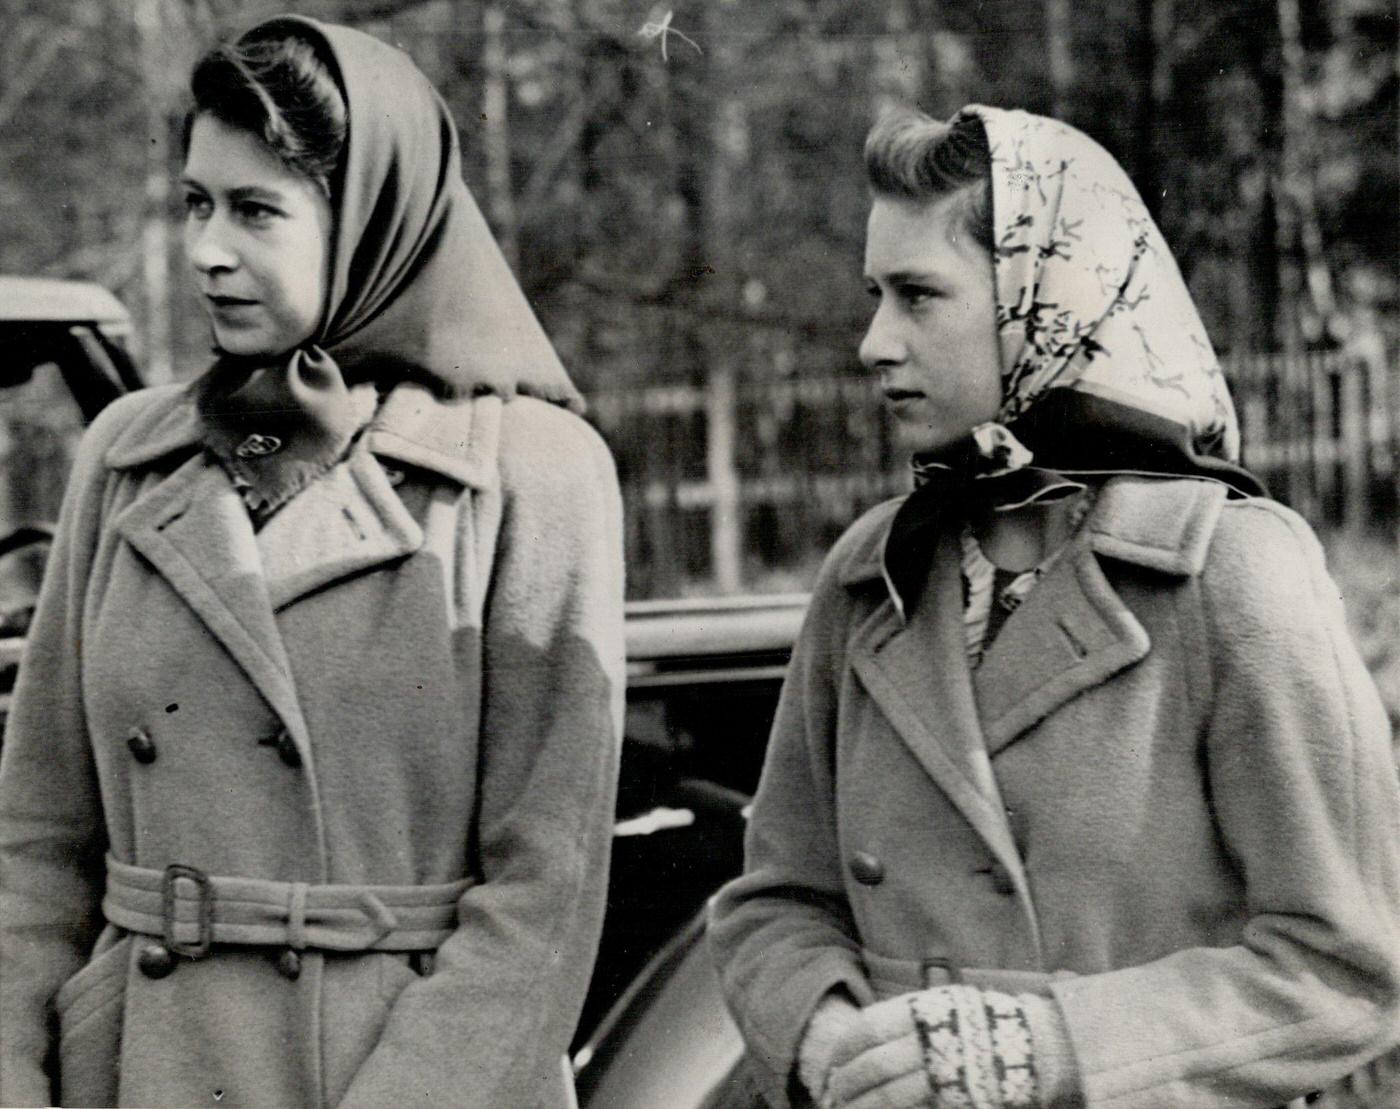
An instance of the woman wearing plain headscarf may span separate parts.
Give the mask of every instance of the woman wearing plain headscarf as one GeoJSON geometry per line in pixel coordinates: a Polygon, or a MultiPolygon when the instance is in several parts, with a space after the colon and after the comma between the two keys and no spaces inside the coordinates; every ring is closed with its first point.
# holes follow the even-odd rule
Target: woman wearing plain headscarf
{"type": "Polygon", "coordinates": [[[489,1107],[568,1104],[562,1061],[589,977],[604,904],[623,678],[620,504],[610,456],[574,412],[581,404],[461,180],[456,132],[441,99],[405,55],[360,32],[288,16],[262,25],[198,64],[184,176],[187,252],[212,324],[218,359],[193,386],[150,389],[114,404],[89,430],[72,478],[0,760],[0,1103],[381,1106],[401,1101],[489,1107]]]}
{"type": "Polygon", "coordinates": [[[785,686],[749,830],[746,870],[714,903],[711,936],[729,1001],[772,1102],[857,1107],[1273,1107],[1328,1087],[1337,1104],[1391,1106],[1400,992],[1400,799],[1383,708],[1353,648],[1312,532],[1237,465],[1238,429],[1224,380],[1172,256],[1125,174],[1102,148],[1070,127],[1025,113],[972,106],[947,126],[911,113],[878,123],[865,148],[873,194],[865,274],[879,305],[861,348],[914,455],[915,493],[870,511],[838,543],[823,568],[785,686]]]}

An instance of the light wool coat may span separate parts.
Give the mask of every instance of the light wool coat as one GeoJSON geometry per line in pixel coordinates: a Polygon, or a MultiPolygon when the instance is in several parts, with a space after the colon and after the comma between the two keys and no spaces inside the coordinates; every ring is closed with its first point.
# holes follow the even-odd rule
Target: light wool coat
{"type": "Polygon", "coordinates": [[[944,533],[923,602],[904,625],[882,580],[880,552],[896,503],[877,508],[847,532],[825,564],[788,676],[749,830],[746,874],[725,888],[713,909],[711,935],[727,997],[776,1105],[801,1098],[792,1079],[796,1048],[817,1000],[840,985],[862,1004],[957,975],[1010,989],[1039,988],[1053,995],[1063,1014],[1089,1106],[1140,1109],[1276,1106],[1349,1073],[1396,1042],[1400,994],[1400,795],[1383,708],[1345,633],[1340,605],[1314,537],[1294,513],[1264,499],[1227,500],[1223,486],[1203,481],[1117,478],[1107,483],[1080,535],[1005,626],[975,673],[965,663],[956,534],[944,533]]]}
{"type": "Polygon", "coordinates": [[[90,429],[76,464],[0,760],[0,1099],[4,1104],[342,1106],[557,1106],[566,1102],[560,1065],[586,988],[603,913],[623,688],[620,504],[610,456],[579,418],[540,400],[485,397],[449,406],[406,384],[395,389],[348,465],[310,486],[256,536],[229,479],[195,447],[196,428],[179,389],[151,389],[115,403],[90,429]],[[457,924],[424,977],[403,953],[306,951],[298,978],[278,974],[278,948],[221,948],[156,980],[139,972],[136,956],[149,939],[103,925],[103,855],[140,867],[195,866],[210,874],[316,884],[420,885],[474,879],[457,904],[457,924]],[[139,728],[153,744],[153,759],[134,759],[127,738],[139,728]]]}

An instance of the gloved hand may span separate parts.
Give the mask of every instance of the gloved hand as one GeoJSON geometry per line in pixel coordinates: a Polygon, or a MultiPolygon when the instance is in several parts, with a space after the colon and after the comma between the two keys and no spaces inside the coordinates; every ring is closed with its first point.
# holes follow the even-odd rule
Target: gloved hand
{"type": "Polygon", "coordinates": [[[1343,1079],[1308,1100],[1309,1109],[1389,1109],[1400,1104],[1400,1047],[1395,1047],[1343,1079]]]}
{"type": "Polygon", "coordinates": [[[840,1035],[832,1054],[832,1063],[820,1103],[823,1109],[936,1109],[945,1105],[979,1109],[1046,1109],[1050,1104],[1038,1070],[1028,1007],[1047,1006],[1053,1020],[1061,1020],[1051,1000],[1031,995],[1013,995],[962,985],[947,985],[905,994],[870,1006],[840,1035]]]}
{"type": "Polygon", "coordinates": [[[844,1035],[861,1020],[861,1009],[843,992],[832,991],[825,996],[817,1005],[800,1042],[797,1063],[798,1076],[814,1104],[821,1105],[831,1070],[833,1053],[844,1035]]]}

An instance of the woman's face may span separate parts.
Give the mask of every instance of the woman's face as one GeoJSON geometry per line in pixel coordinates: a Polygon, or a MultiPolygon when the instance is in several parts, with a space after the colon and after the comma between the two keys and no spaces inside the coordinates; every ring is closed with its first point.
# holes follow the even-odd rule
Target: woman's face
{"type": "Polygon", "coordinates": [[[902,444],[915,452],[933,451],[954,443],[980,424],[995,419],[1002,401],[1000,353],[996,329],[993,267],[988,252],[971,238],[963,225],[961,199],[958,195],[929,202],[876,197],[868,221],[864,279],[878,306],[858,352],[864,365],[878,374],[902,444]]]}
{"type": "Polygon", "coordinates": [[[278,356],[298,346],[318,330],[324,309],[331,249],[332,213],[328,199],[312,181],[285,166],[256,136],[205,113],[193,121],[182,180],[186,209],[184,245],[219,347],[227,353],[244,356],[278,356]]]}

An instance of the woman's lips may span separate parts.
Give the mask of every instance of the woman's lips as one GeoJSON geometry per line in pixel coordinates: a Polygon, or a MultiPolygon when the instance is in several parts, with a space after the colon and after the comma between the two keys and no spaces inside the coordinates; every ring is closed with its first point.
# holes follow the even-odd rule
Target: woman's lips
{"type": "Polygon", "coordinates": [[[258,302],[252,299],[218,295],[206,295],[206,300],[211,314],[216,320],[228,325],[238,324],[250,311],[258,306],[258,302]]]}
{"type": "Polygon", "coordinates": [[[924,399],[924,395],[921,391],[887,387],[883,391],[887,403],[893,408],[898,408],[906,406],[924,399]]]}

